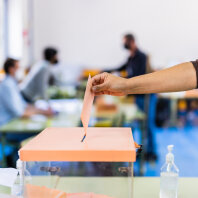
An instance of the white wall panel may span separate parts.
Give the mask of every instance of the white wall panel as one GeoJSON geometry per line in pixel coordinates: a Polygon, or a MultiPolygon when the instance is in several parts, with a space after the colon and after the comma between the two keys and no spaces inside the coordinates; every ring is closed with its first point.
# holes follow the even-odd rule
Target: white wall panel
{"type": "Polygon", "coordinates": [[[122,35],[126,32],[133,32],[136,36],[141,49],[145,50],[151,56],[152,64],[157,67],[166,65],[177,62],[192,60],[198,58],[198,28],[197,24],[198,18],[198,14],[197,10],[198,4],[197,0],[130,0],[34,0],[34,49],[35,59],[39,59],[43,48],[48,45],[57,46],[61,52],[61,59],[66,63],[86,65],[92,67],[113,67],[123,62],[127,55],[126,51],[122,49],[121,43],[122,35]]]}

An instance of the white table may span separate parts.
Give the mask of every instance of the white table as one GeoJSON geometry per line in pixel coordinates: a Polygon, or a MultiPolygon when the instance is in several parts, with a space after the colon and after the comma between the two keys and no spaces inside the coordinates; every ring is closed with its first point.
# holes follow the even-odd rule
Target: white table
{"type": "Polygon", "coordinates": [[[1,194],[0,192],[0,198],[18,198],[15,196],[5,194],[1,194]]]}
{"type": "MultiPolygon", "coordinates": [[[[135,177],[134,180],[134,189],[133,187],[134,198],[159,198],[160,181],[159,177],[135,177]]],[[[198,178],[180,178],[179,181],[179,185],[178,198],[198,198],[198,178]]],[[[58,183],[57,188],[61,190],[66,191],[66,187],[72,188],[71,187],[71,186],[74,182],[76,184],[72,187],[76,190],[80,189],[77,183],[80,182],[79,178],[60,178],[58,183]],[[74,181],[77,179],[79,181],[74,181]]],[[[40,185],[44,182],[45,182],[47,186],[50,183],[49,178],[45,177],[37,177],[35,181],[37,185],[41,184],[40,185]]],[[[111,184],[112,186],[113,184],[113,189],[116,191],[122,191],[122,189],[120,183],[114,180],[111,184]]],[[[88,188],[90,189],[90,186],[93,181],[94,183],[94,177],[92,181],[88,180],[89,184],[88,188]]],[[[3,196],[1,193],[0,196],[2,198],[9,198],[9,196],[3,196]]],[[[101,177],[101,181],[104,186],[104,182],[101,177]]],[[[56,178],[53,178],[54,182],[55,184],[56,178]]],[[[124,198],[128,198],[126,197],[121,197],[124,198]]],[[[108,181],[107,184],[109,183],[108,181]]],[[[1,191],[2,193],[2,188],[1,191]]]]}
{"type": "MultiPolygon", "coordinates": [[[[136,177],[134,183],[134,198],[159,198],[160,180],[158,177],[136,177]]],[[[179,178],[179,183],[178,198],[198,198],[198,178],[179,178]]]]}
{"type": "MultiPolygon", "coordinates": [[[[106,193],[106,194],[116,198],[129,198],[125,195],[123,194],[127,191],[124,190],[126,186],[126,181],[121,178],[116,178],[118,179],[112,178],[105,179],[101,177],[98,181],[98,178],[85,179],[80,177],[80,178],[71,177],[65,178],[63,177],[59,179],[55,178],[54,179],[53,177],[51,181],[46,182],[46,186],[53,183],[57,183],[58,180],[58,184],[56,186],[57,189],[67,192],[69,190],[75,192],[90,192],[90,189],[93,189],[94,192],[100,194],[101,191],[100,186],[104,189],[101,190],[106,193]],[[82,182],[87,188],[86,190],[83,185],[82,187],[82,182]],[[94,185],[97,184],[97,187],[94,185]],[[112,190],[113,188],[113,192],[112,194],[112,190]]],[[[133,189],[133,193],[134,197],[132,198],[159,198],[160,184],[160,178],[158,177],[136,177],[134,178],[133,189]]],[[[198,178],[179,178],[179,183],[178,198],[198,198],[198,178]]],[[[44,178],[38,177],[35,181],[35,185],[43,181],[43,182],[47,180],[44,178]]]]}

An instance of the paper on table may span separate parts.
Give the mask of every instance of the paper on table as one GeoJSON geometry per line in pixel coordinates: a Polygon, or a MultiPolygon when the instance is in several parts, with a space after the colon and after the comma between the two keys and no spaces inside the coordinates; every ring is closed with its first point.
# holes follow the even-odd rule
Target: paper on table
{"type": "Polygon", "coordinates": [[[67,196],[67,198],[92,198],[92,193],[68,193],[67,196]]]}
{"type": "Polygon", "coordinates": [[[105,195],[101,195],[97,194],[99,195],[92,193],[70,193],[72,194],[67,194],[67,198],[112,198],[110,197],[105,195]]]}
{"type": "Polygon", "coordinates": [[[91,111],[92,106],[94,98],[94,94],[91,90],[92,85],[91,82],[91,77],[90,74],[87,82],[87,84],[86,89],[84,97],[83,106],[81,114],[81,119],[85,132],[85,134],[87,134],[87,130],[89,122],[91,111]]]}
{"type": "Polygon", "coordinates": [[[7,186],[7,187],[11,187],[13,186],[16,179],[17,178],[18,170],[14,168],[0,168],[0,185],[7,186]]]}
{"type": "Polygon", "coordinates": [[[19,198],[16,196],[5,194],[0,194],[0,198],[19,198]]]}
{"type": "Polygon", "coordinates": [[[29,198],[65,198],[67,197],[65,192],[55,189],[51,189],[44,186],[37,186],[29,184],[27,184],[26,187],[26,197],[29,198]]]}
{"type": "Polygon", "coordinates": [[[37,186],[29,184],[27,184],[26,187],[26,197],[29,198],[112,198],[110,197],[105,195],[101,195],[92,193],[68,193],[55,189],[51,189],[44,186],[37,186]]]}

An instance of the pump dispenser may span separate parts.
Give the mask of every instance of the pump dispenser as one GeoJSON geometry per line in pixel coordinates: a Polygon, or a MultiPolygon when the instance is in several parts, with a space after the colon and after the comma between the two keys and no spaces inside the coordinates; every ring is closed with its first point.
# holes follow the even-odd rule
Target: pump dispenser
{"type": "Polygon", "coordinates": [[[177,198],[177,194],[179,170],[175,164],[174,161],[174,156],[172,152],[174,146],[172,145],[168,145],[167,150],[168,148],[168,152],[166,156],[166,163],[162,166],[161,171],[160,177],[161,175],[160,182],[160,198],[177,198]]]}
{"type": "Polygon", "coordinates": [[[18,171],[17,179],[16,180],[11,190],[11,194],[20,197],[18,198],[22,198],[23,190],[23,178],[22,173],[23,165],[21,160],[19,158],[16,163],[16,167],[18,171]]]}

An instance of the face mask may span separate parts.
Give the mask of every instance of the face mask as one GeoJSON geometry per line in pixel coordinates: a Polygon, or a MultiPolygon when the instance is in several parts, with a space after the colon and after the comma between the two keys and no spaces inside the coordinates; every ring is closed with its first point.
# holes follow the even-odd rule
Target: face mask
{"type": "Polygon", "coordinates": [[[15,78],[17,81],[21,81],[23,78],[24,74],[22,70],[17,70],[15,74],[15,78]]]}
{"type": "Polygon", "coordinates": [[[58,64],[59,62],[56,58],[53,62],[53,64],[58,64]]]}
{"type": "Polygon", "coordinates": [[[125,43],[124,46],[125,49],[129,50],[130,49],[130,45],[127,43],[125,43]]]}

